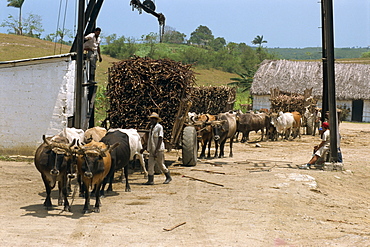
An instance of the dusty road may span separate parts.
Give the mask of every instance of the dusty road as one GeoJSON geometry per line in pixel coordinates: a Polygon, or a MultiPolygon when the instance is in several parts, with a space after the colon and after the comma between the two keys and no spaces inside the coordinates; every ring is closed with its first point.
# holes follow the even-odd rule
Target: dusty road
{"type": "MultiPolygon", "coordinates": [[[[100,213],[82,214],[83,199],[71,196],[72,212],[62,212],[62,205],[47,212],[42,205],[45,198],[45,190],[40,176],[32,163],[22,162],[0,162],[0,200],[0,246],[182,246],[370,246],[370,168],[370,124],[342,123],[340,127],[345,172],[331,172],[316,170],[300,170],[295,167],[309,161],[313,145],[319,142],[318,137],[306,136],[293,141],[261,142],[261,147],[256,147],[256,143],[236,144],[233,158],[203,160],[195,167],[182,167],[173,162],[170,167],[174,180],[168,185],[163,185],[164,175],[155,175],[155,186],[141,185],[145,180],[142,174],[135,172],[129,176],[132,192],[124,192],[124,184],[114,183],[114,194],[103,198],[100,213]],[[177,226],[172,231],[165,230],[177,226]]],[[[180,153],[173,151],[165,155],[168,161],[176,161],[180,153]]],[[[54,189],[52,202],[56,206],[58,193],[54,189]]],[[[256,140],[260,136],[253,134],[250,138],[256,140]]],[[[225,152],[228,156],[228,145],[225,152]]]]}

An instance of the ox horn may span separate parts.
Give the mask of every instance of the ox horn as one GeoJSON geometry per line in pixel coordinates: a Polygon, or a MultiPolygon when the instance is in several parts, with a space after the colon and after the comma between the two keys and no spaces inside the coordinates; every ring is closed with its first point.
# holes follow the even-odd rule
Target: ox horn
{"type": "Polygon", "coordinates": [[[106,157],[106,153],[104,152],[108,151],[109,153],[115,148],[121,144],[118,142],[112,145],[112,146],[108,144],[106,148],[104,149],[100,149],[100,153],[102,157],[106,157]]]}
{"type": "Polygon", "coordinates": [[[46,139],[45,135],[43,135],[42,138],[45,144],[46,143],[49,147],[51,144],[51,142],[46,139]]]}
{"type": "Polygon", "coordinates": [[[43,137],[44,143],[45,143],[52,148],[56,147],[59,148],[63,149],[67,151],[69,150],[69,146],[63,143],[60,143],[47,140],[47,139],[44,134],[43,137]]]}
{"type": "Polygon", "coordinates": [[[109,148],[109,152],[110,152],[115,148],[121,144],[118,142],[114,144],[110,147],[109,148]]]}
{"type": "Polygon", "coordinates": [[[75,145],[75,144],[78,145],[77,143],[78,143],[78,139],[76,144],[76,142],[76,139],[74,138],[70,145],[68,147],[70,148],[75,145]]]}

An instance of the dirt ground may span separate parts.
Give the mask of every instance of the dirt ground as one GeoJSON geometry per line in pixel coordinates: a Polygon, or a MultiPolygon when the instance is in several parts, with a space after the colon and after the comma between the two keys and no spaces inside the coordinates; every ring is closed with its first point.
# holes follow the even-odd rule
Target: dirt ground
{"type": "MultiPolygon", "coordinates": [[[[155,175],[155,186],[143,186],[144,176],[138,171],[129,176],[132,192],[125,192],[123,184],[117,181],[114,185],[114,193],[102,199],[101,213],[82,214],[84,199],[71,195],[72,212],[64,212],[62,205],[48,211],[44,209],[45,190],[40,175],[31,162],[0,162],[0,200],[0,246],[174,246],[370,246],[370,200],[368,199],[370,184],[369,162],[370,124],[350,123],[343,123],[339,126],[342,137],[341,146],[344,158],[344,172],[337,172],[314,170],[300,170],[295,167],[305,163],[310,159],[313,146],[319,143],[319,137],[306,136],[292,141],[259,142],[260,147],[255,146],[260,134],[251,134],[252,142],[234,144],[234,158],[202,160],[194,167],[183,167],[176,164],[181,152],[174,150],[166,154],[166,160],[171,163],[170,169],[174,180],[168,185],[162,184],[165,175],[155,175]]],[[[57,205],[57,192],[54,188],[52,203],[57,205]]],[[[227,145],[225,152],[228,156],[229,150],[227,145]]]]}

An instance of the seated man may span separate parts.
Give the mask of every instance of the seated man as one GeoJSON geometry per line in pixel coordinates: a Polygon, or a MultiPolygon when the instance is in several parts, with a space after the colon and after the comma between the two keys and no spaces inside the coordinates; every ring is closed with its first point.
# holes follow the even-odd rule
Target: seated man
{"type": "Polygon", "coordinates": [[[322,125],[322,131],[323,131],[321,135],[321,143],[317,146],[314,147],[314,154],[310,161],[306,164],[298,168],[303,169],[310,169],[311,165],[314,165],[319,158],[322,157],[329,151],[330,147],[330,134],[329,125],[327,122],[323,122],[322,125]]]}

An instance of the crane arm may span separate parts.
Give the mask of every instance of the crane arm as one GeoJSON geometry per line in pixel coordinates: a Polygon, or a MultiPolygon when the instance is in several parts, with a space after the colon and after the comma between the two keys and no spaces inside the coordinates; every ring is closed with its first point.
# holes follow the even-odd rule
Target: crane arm
{"type": "Polygon", "coordinates": [[[130,5],[139,10],[141,14],[141,10],[143,10],[148,13],[153,15],[153,16],[157,17],[158,21],[161,26],[164,26],[165,24],[165,17],[162,13],[158,13],[154,11],[155,9],[155,7],[153,3],[154,8],[149,8],[148,5],[143,4],[140,0],[131,0],[130,5]]]}

